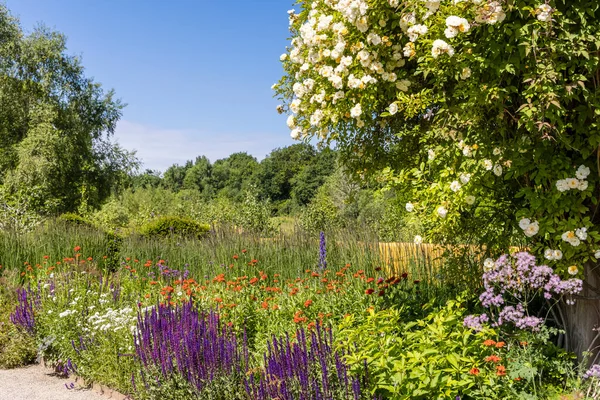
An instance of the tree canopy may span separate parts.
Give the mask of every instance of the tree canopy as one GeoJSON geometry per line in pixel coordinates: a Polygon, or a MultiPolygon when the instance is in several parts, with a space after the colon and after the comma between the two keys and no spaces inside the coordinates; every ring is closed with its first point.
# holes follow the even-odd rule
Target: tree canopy
{"type": "Polygon", "coordinates": [[[37,27],[29,36],[23,33],[17,21],[10,16],[6,8],[0,4],[0,150],[3,156],[0,162],[0,182],[4,207],[18,204],[36,213],[50,214],[97,206],[109,195],[112,188],[121,181],[135,164],[134,156],[109,140],[121,115],[123,104],[115,98],[113,91],[105,92],[99,84],[86,77],[79,58],[66,54],[66,37],[44,27],[37,27]]]}

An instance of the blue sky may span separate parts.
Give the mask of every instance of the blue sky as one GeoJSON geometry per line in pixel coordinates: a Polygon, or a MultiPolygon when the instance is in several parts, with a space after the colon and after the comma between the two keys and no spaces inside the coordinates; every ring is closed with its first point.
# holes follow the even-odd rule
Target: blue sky
{"type": "Polygon", "coordinates": [[[284,117],[275,112],[277,103],[270,88],[284,73],[278,59],[287,44],[288,30],[287,10],[292,7],[293,0],[222,1],[218,0],[3,0],[11,13],[19,18],[25,31],[29,33],[38,22],[66,34],[69,54],[81,55],[87,74],[107,88],[114,88],[118,97],[128,104],[117,129],[116,138],[125,149],[136,149],[146,168],[163,170],[174,163],[180,164],[199,155],[205,155],[213,161],[238,151],[245,151],[261,159],[273,149],[292,144],[284,117]]]}

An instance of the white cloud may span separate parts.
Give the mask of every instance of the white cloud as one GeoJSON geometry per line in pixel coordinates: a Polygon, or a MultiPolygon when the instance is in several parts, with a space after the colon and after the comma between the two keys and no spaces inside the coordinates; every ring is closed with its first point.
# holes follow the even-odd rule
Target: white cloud
{"type": "Polygon", "coordinates": [[[136,155],[143,162],[142,169],[148,168],[163,171],[174,164],[182,165],[188,160],[193,160],[198,156],[205,155],[213,162],[236,152],[246,152],[260,159],[277,147],[285,146],[288,139],[285,135],[281,136],[281,140],[277,140],[278,135],[250,134],[246,132],[237,134],[217,132],[209,132],[197,130],[186,130],[157,128],[134,122],[121,120],[117,126],[114,138],[124,149],[137,151],[136,155]]]}

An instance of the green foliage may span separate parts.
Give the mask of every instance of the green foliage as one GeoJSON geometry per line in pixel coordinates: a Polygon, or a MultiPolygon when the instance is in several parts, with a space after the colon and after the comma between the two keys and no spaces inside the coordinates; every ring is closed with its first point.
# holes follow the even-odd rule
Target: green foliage
{"type": "Polygon", "coordinates": [[[31,34],[24,35],[16,20],[11,18],[3,4],[0,8],[0,29],[3,33],[3,44],[0,48],[0,125],[0,150],[4,157],[0,165],[0,183],[3,193],[2,202],[13,209],[17,203],[21,212],[26,208],[28,212],[39,215],[54,215],[69,211],[85,210],[99,206],[115,187],[120,185],[129,171],[137,165],[134,156],[108,140],[114,130],[123,106],[115,97],[112,91],[105,92],[98,83],[86,77],[79,59],[66,54],[66,40],[63,35],[43,27],[36,28],[31,34]]]}
{"type": "Polygon", "coordinates": [[[71,213],[64,213],[59,216],[58,219],[59,220],[68,224],[71,224],[81,226],[90,227],[94,227],[94,225],[87,219],[77,214],[71,213]]]}
{"type": "MultiPolygon", "coordinates": [[[[14,277],[0,277],[0,369],[5,369],[21,367],[34,362],[37,356],[35,338],[26,332],[16,327],[10,320],[10,314],[14,311],[15,297],[14,287],[11,282],[14,277]]],[[[14,270],[11,274],[14,275],[14,270]]]]}
{"type": "Polygon", "coordinates": [[[374,380],[374,391],[388,398],[407,399],[454,398],[462,394],[468,394],[476,384],[475,377],[469,375],[469,371],[477,362],[481,355],[480,343],[487,333],[475,334],[461,325],[465,310],[461,306],[461,300],[451,300],[440,310],[431,310],[425,318],[412,321],[404,321],[405,308],[371,311],[365,321],[357,325],[352,317],[345,319],[340,327],[338,347],[343,348],[352,348],[352,343],[359,344],[347,356],[347,360],[356,368],[363,368],[365,360],[374,380]]]}
{"type": "Polygon", "coordinates": [[[200,224],[193,220],[186,218],[174,216],[163,216],[142,226],[140,230],[140,234],[148,238],[163,237],[190,237],[200,239],[207,235],[210,229],[209,224],[200,224]]]}

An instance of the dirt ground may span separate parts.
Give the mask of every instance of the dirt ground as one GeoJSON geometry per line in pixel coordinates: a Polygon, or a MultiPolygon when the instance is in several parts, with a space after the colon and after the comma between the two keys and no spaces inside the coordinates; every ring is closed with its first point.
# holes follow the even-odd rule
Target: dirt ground
{"type": "Polygon", "coordinates": [[[52,370],[46,368],[38,364],[23,368],[4,370],[0,369],[0,400],[95,400],[118,399],[123,397],[108,393],[102,394],[97,390],[82,388],[80,384],[74,379],[69,378],[65,379],[54,376],[52,370]],[[69,389],[65,385],[69,386],[73,384],[75,388],[69,389]]]}

